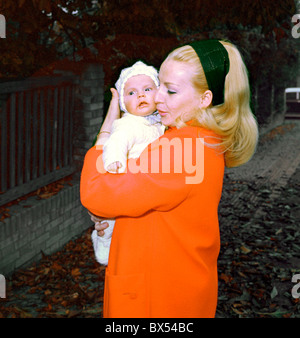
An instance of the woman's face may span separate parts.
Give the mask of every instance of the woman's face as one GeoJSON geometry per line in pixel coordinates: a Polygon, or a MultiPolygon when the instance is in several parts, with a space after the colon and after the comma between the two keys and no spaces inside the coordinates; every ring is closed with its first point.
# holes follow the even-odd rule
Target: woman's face
{"type": "Polygon", "coordinates": [[[200,96],[194,87],[192,81],[193,70],[189,64],[172,60],[167,60],[162,63],[159,73],[160,86],[155,97],[155,102],[163,124],[166,126],[175,126],[175,120],[181,116],[182,121],[186,122],[194,118],[196,112],[200,106],[200,96]]]}

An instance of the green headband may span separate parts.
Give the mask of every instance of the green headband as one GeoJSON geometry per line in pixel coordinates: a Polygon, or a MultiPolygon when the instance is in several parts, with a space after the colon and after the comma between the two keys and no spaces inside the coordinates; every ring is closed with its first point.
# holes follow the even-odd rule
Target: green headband
{"type": "Polygon", "coordinates": [[[224,46],[217,40],[202,40],[200,41],[195,41],[189,44],[196,52],[199,58],[203,68],[209,88],[213,94],[212,104],[215,105],[224,104],[224,96],[225,78],[229,70],[230,63],[229,60],[228,53],[224,46]]]}

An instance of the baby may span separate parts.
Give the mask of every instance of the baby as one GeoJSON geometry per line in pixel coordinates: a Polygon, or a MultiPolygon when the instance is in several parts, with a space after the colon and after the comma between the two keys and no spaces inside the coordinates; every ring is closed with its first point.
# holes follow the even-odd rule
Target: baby
{"type": "MultiPolygon", "coordinates": [[[[138,158],[144,149],[153,141],[163,135],[165,128],[161,123],[159,114],[156,111],[156,105],[154,100],[159,83],[157,70],[153,66],[148,66],[139,60],[133,66],[123,69],[118,80],[115,85],[119,96],[120,109],[124,112],[122,118],[115,120],[112,126],[109,138],[105,142],[103,148],[103,158],[104,168],[111,173],[122,173],[126,170],[127,158],[138,158]]],[[[98,236],[96,229],[92,233],[92,240],[97,261],[102,264],[107,266],[111,239],[115,220],[104,220],[110,224],[102,237],[98,236]]],[[[103,144],[103,140],[98,140],[94,145],[103,144]]],[[[117,96],[113,94],[112,100],[115,100],[117,96]]]]}

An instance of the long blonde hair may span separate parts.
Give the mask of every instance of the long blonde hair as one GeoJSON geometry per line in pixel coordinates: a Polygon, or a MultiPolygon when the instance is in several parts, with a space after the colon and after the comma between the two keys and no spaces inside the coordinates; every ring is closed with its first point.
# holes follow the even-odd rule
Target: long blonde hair
{"type": "MultiPolygon", "coordinates": [[[[214,131],[221,139],[220,145],[224,151],[226,167],[235,167],[244,164],[251,158],[255,151],[258,139],[258,130],[257,123],[250,108],[250,90],[247,69],[237,48],[232,44],[228,42],[220,41],[226,49],[228,53],[230,62],[230,68],[225,80],[225,103],[217,106],[210,105],[207,109],[198,110],[195,117],[199,125],[207,129],[214,131]]],[[[193,84],[197,91],[202,94],[209,89],[201,63],[194,49],[189,44],[176,49],[169,54],[167,58],[176,61],[189,63],[194,71],[193,84]]],[[[182,127],[182,122],[177,125],[182,127]]]]}

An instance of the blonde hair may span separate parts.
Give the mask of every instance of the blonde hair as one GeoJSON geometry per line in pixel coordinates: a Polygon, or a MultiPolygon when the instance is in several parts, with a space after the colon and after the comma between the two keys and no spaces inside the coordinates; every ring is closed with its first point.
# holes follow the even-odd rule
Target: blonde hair
{"type": "MultiPolygon", "coordinates": [[[[226,49],[228,53],[230,62],[230,68],[225,80],[225,103],[217,106],[210,105],[207,109],[198,109],[195,117],[199,125],[207,129],[214,131],[221,139],[220,145],[224,151],[226,167],[235,167],[244,164],[251,158],[255,151],[258,139],[258,130],[257,123],[250,108],[250,90],[247,69],[237,48],[229,42],[220,41],[226,49]]],[[[181,62],[185,62],[191,65],[194,73],[193,80],[193,84],[198,93],[202,94],[209,89],[203,69],[197,54],[191,46],[187,45],[176,49],[169,54],[166,60],[172,60],[181,62]]],[[[178,121],[177,127],[185,125],[183,123],[178,121]]]]}

